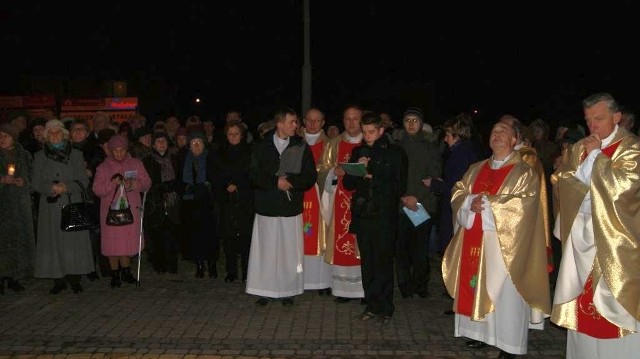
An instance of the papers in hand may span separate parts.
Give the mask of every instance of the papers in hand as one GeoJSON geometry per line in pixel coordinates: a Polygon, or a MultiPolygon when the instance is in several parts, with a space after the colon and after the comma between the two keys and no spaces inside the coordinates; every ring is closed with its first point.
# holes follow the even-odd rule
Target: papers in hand
{"type": "Polygon", "coordinates": [[[354,176],[363,177],[367,174],[366,165],[363,163],[351,163],[341,162],[340,165],[342,167],[346,174],[352,175],[354,176]]]}
{"type": "Polygon", "coordinates": [[[417,203],[417,210],[413,211],[405,206],[403,209],[406,214],[413,224],[416,227],[430,218],[429,214],[426,211],[421,203],[417,203]]]}

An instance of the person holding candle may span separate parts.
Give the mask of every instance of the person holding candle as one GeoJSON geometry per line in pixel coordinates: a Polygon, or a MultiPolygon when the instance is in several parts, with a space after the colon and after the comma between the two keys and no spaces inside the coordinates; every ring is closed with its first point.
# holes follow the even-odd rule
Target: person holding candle
{"type": "Polygon", "coordinates": [[[31,172],[32,158],[30,153],[24,149],[18,141],[18,130],[9,124],[1,124],[0,129],[0,204],[0,216],[3,220],[0,223],[0,294],[4,294],[4,284],[7,283],[8,288],[18,292],[26,290],[18,279],[32,276],[35,251],[35,243],[29,186],[31,172]]]}

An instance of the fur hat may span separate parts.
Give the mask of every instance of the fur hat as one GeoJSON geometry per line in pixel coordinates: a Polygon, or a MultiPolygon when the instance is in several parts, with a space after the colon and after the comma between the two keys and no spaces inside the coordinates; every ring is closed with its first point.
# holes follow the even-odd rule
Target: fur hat
{"type": "Polygon", "coordinates": [[[203,128],[202,125],[191,125],[186,128],[188,143],[189,143],[194,139],[201,139],[204,143],[205,141],[205,133],[203,128]]]}
{"type": "Polygon", "coordinates": [[[12,137],[14,144],[18,142],[19,133],[15,127],[9,123],[2,123],[4,124],[0,124],[0,132],[3,132],[7,134],[11,137],[12,137]]]}
{"type": "Polygon", "coordinates": [[[57,119],[52,119],[48,121],[47,121],[45,125],[45,129],[43,135],[45,139],[47,139],[49,131],[52,129],[61,129],[64,134],[64,138],[68,138],[69,132],[61,121],[57,119]]]}

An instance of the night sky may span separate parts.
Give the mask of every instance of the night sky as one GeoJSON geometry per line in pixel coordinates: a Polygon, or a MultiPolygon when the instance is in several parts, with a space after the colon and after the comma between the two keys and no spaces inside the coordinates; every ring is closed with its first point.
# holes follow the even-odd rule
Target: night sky
{"type": "MultiPolygon", "coordinates": [[[[628,1],[605,1],[594,7],[582,1],[569,6],[560,2],[519,2],[498,6],[483,2],[450,2],[439,4],[416,1],[311,1],[311,55],[313,83],[312,104],[324,110],[330,122],[341,119],[341,110],[347,103],[356,102],[371,110],[389,111],[397,122],[406,106],[421,106],[426,112],[429,122],[440,123],[448,116],[477,109],[480,121],[491,123],[501,114],[511,112],[526,122],[542,116],[551,123],[581,121],[580,99],[595,91],[608,91],[630,109],[636,110],[636,88],[640,85],[637,55],[638,17],[628,1]]],[[[32,88],[28,85],[34,79],[50,81],[74,97],[81,96],[69,81],[77,80],[98,84],[113,80],[127,81],[129,95],[139,97],[140,112],[154,121],[173,111],[184,116],[195,113],[220,120],[227,109],[242,109],[247,121],[255,124],[265,119],[279,106],[289,106],[301,112],[301,72],[303,61],[302,0],[277,0],[273,1],[171,2],[170,6],[144,2],[86,2],[73,6],[58,2],[0,4],[0,24],[3,60],[0,95],[19,95],[32,88]],[[202,97],[202,104],[194,105],[193,98],[202,97]]]]}

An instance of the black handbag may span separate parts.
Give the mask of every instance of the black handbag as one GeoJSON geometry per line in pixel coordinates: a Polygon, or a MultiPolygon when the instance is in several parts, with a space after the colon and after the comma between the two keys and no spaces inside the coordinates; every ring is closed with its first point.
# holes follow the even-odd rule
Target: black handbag
{"type": "MultiPolygon", "coordinates": [[[[133,224],[134,220],[130,205],[126,208],[122,209],[114,209],[112,208],[115,197],[120,187],[117,187],[114,192],[108,211],[106,218],[106,224],[110,226],[122,226],[126,225],[133,224]]],[[[126,196],[126,192],[124,192],[125,198],[126,196]]]]}
{"type": "Polygon", "coordinates": [[[98,212],[94,203],[87,200],[87,195],[84,186],[78,181],[73,181],[77,183],[80,188],[81,202],[71,202],[71,195],[67,193],[69,203],[63,206],[61,212],[61,230],[67,232],[95,229],[99,227],[99,220],[97,214],[98,212]]]}

